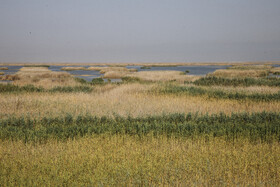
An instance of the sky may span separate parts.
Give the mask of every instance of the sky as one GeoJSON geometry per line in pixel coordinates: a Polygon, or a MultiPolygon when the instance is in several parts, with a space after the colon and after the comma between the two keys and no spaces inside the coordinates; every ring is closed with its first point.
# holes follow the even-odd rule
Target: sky
{"type": "Polygon", "coordinates": [[[0,0],[0,62],[213,62],[236,61],[280,61],[280,0],[274,0],[78,0],[0,0]]]}

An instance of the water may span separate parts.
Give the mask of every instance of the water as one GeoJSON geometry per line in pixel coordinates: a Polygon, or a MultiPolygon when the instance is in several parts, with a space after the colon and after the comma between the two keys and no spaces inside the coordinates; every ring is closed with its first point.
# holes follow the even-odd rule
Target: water
{"type": "Polygon", "coordinates": [[[7,70],[0,70],[0,71],[5,73],[5,75],[10,74],[14,74],[19,71],[19,69],[23,67],[24,66],[0,66],[1,67],[6,67],[9,69],[7,70]]]}
{"type": "MultiPolygon", "coordinates": [[[[215,65],[211,66],[212,65],[208,65],[206,66],[184,66],[164,67],[150,67],[150,69],[141,69],[142,66],[126,66],[126,68],[131,69],[136,69],[139,71],[171,71],[169,70],[176,71],[180,71],[184,72],[187,70],[189,71],[188,75],[196,75],[203,76],[209,73],[211,73],[219,69],[225,69],[231,66],[219,66],[215,65]]],[[[60,69],[67,66],[51,66],[48,68],[52,71],[61,72],[67,72],[77,77],[84,79],[87,81],[91,81],[92,79],[97,78],[102,76],[103,75],[99,73],[99,71],[76,70],[70,71],[63,71],[60,69]]],[[[6,70],[0,70],[6,74],[15,74],[18,70],[24,66],[0,66],[1,67],[7,67],[10,69],[6,70]]],[[[111,82],[121,82],[121,79],[111,79],[111,82]]],[[[276,64],[272,66],[275,67],[280,67],[280,65],[276,64]]],[[[91,66],[75,66],[78,67],[83,67],[87,68],[91,66]]],[[[103,80],[106,82],[109,80],[105,79],[103,80]]],[[[280,77],[279,75],[275,75],[273,76],[280,77]]]]}
{"type": "Polygon", "coordinates": [[[216,66],[185,66],[167,67],[150,67],[150,69],[141,69],[142,66],[127,66],[128,69],[136,69],[139,71],[171,71],[169,70],[176,71],[180,71],[184,72],[187,70],[189,71],[188,75],[196,75],[203,76],[209,73],[211,73],[219,69],[225,69],[231,66],[218,66],[214,65],[216,66]]]}

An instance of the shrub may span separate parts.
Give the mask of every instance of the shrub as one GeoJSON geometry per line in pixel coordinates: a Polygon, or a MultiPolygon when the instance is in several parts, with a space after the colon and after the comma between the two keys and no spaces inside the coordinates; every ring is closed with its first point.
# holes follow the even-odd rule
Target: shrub
{"type": "Polygon", "coordinates": [[[91,84],[93,85],[100,84],[104,84],[104,80],[101,78],[94,78],[93,80],[92,78],[91,84]]]}

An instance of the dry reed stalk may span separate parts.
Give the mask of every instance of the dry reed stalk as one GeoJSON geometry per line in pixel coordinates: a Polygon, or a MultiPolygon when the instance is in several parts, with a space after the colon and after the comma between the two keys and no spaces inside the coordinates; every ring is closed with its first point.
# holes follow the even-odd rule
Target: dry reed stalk
{"type": "Polygon", "coordinates": [[[219,69],[212,73],[208,74],[208,76],[224,77],[229,78],[233,78],[256,77],[263,77],[268,75],[268,71],[264,70],[248,70],[230,69],[219,69]]]}
{"type": "Polygon", "coordinates": [[[197,112],[203,114],[208,113],[210,114],[223,112],[230,115],[233,112],[260,112],[264,111],[276,112],[280,111],[280,102],[276,101],[272,102],[256,102],[248,100],[244,100],[240,101],[236,100],[212,99],[205,97],[198,97],[179,95],[166,95],[154,94],[147,92],[157,86],[156,84],[147,85],[145,84],[125,84],[118,86],[107,85],[106,87],[96,87],[98,88],[96,92],[88,93],[21,93],[20,95],[14,94],[1,94],[0,101],[0,117],[4,117],[10,115],[15,115],[19,116],[28,114],[36,118],[46,116],[60,116],[68,113],[74,116],[81,114],[89,114],[99,116],[112,116],[116,114],[123,116],[136,116],[158,115],[174,113],[195,113],[197,112]]]}
{"type": "Polygon", "coordinates": [[[78,84],[69,73],[63,72],[54,72],[45,67],[22,67],[16,74],[12,75],[5,75],[0,79],[5,80],[12,80],[14,84],[22,86],[23,85],[32,84],[36,86],[41,86],[45,88],[51,88],[57,86],[73,86],[78,84]]]}
{"type": "Polygon", "coordinates": [[[271,68],[270,73],[279,74],[280,74],[280,67],[276,67],[272,69],[271,68]]]}
{"type": "Polygon", "coordinates": [[[176,81],[180,83],[184,83],[184,81],[194,81],[200,78],[200,76],[188,75],[184,75],[183,72],[179,71],[140,71],[142,72],[138,72],[128,75],[130,77],[135,77],[145,81],[156,81],[154,82],[161,81],[176,81]]]}
{"type": "Polygon", "coordinates": [[[125,67],[89,67],[88,70],[93,70],[100,71],[100,73],[104,74],[108,72],[114,71],[115,72],[135,72],[138,70],[136,69],[129,69],[125,67]]]}
{"type": "Polygon", "coordinates": [[[268,65],[262,65],[264,64],[258,65],[248,65],[244,64],[246,65],[235,65],[231,67],[227,68],[229,69],[233,69],[244,70],[269,70],[273,67],[272,66],[268,65]]]}
{"type": "Polygon", "coordinates": [[[83,67],[62,67],[61,70],[67,71],[80,70],[87,70],[87,68],[83,67]]]}
{"type": "Polygon", "coordinates": [[[131,74],[131,72],[123,71],[110,71],[106,72],[103,76],[103,78],[115,79],[122,78],[131,74]]]}
{"type": "Polygon", "coordinates": [[[260,94],[275,94],[279,92],[280,90],[280,88],[278,87],[260,86],[255,86],[243,87],[239,86],[237,87],[229,86],[225,87],[221,86],[210,86],[212,87],[206,86],[193,86],[196,87],[200,87],[206,89],[213,90],[217,90],[222,91],[235,93],[238,92],[238,93],[251,94],[259,93],[260,94]]]}

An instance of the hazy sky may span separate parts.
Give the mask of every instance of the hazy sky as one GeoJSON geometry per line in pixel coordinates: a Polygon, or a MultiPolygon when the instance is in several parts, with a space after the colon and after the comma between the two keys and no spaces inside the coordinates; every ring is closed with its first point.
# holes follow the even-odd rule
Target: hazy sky
{"type": "Polygon", "coordinates": [[[280,61],[280,0],[0,0],[0,62],[182,62],[205,61],[260,61],[266,60],[280,61]]]}

